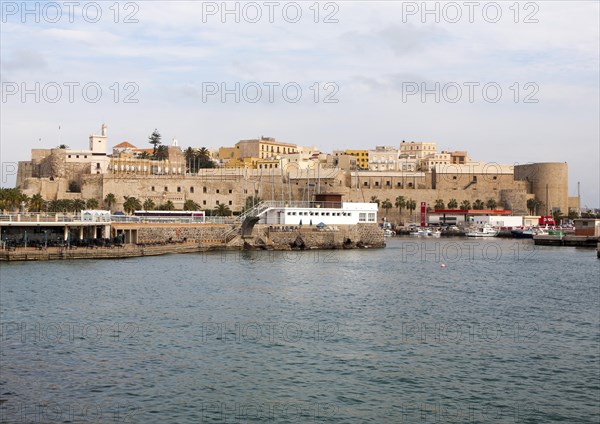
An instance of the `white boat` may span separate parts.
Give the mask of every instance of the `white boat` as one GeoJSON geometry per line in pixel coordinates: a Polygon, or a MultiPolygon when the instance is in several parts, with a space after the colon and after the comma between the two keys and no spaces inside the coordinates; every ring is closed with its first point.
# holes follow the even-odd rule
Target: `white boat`
{"type": "Polygon", "coordinates": [[[484,226],[478,228],[474,231],[470,231],[466,233],[467,238],[468,237],[494,237],[498,235],[498,230],[497,230],[492,227],[488,225],[484,225],[484,226]]]}
{"type": "Polygon", "coordinates": [[[389,229],[384,229],[384,237],[391,237],[396,235],[396,234],[393,230],[389,229]]]}

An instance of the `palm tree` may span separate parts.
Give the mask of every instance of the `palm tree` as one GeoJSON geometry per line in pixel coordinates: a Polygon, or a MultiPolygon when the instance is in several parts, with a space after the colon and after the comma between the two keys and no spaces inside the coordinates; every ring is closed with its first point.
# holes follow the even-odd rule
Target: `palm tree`
{"type": "Polygon", "coordinates": [[[460,209],[463,210],[467,210],[471,209],[471,205],[470,201],[466,200],[463,200],[460,205],[460,209]]]}
{"type": "Polygon", "coordinates": [[[59,212],[61,209],[61,205],[60,200],[56,199],[55,199],[49,202],[49,210],[52,212],[59,212]]]}
{"type": "Polygon", "coordinates": [[[165,203],[160,205],[158,209],[160,210],[167,211],[171,211],[175,210],[175,208],[174,204],[171,200],[167,200],[165,203]]]}
{"type": "Polygon", "coordinates": [[[370,203],[377,203],[378,207],[380,204],[380,200],[376,197],[378,196],[372,196],[370,200],[370,203]]]}
{"type": "Polygon", "coordinates": [[[223,203],[217,205],[214,209],[214,215],[219,216],[230,216],[232,212],[231,211],[228,205],[227,205],[223,203]]]}
{"type": "Polygon", "coordinates": [[[449,209],[456,209],[458,207],[458,203],[456,199],[454,198],[452,198],[448,203],[448,205],[447,205],[449,209]]]}
{"type": "Polygon", "coordinates": [[[535,215],[540,213],[538,211],[540,207],[544,205],[544,203],[534,198],[532,198],[527,200],[527,207],[529,211],[530,215],[535,215]]]}
{"type": "Polygon", "coordinates": [[[413,212],[416,208],[416,201],[412,199],[409,199],[406,203],[406,207],[410,212],[411,218],[411,220],[413,216],[412,214],[413,212]]]}
{"type": "Polygon", "coordinates": [[[199,205],[197,203],[190,199],[189,199],[185,201],[183,208],[186,211],[195,211],[199,209],[199,205]]]}
{"type": "Polygon", "coordinates": [[[99,207],[99,203],[97,199],[93,198],[92,199],[88,199],[86,202],[86,208],[89,209],[96,209],[99,207]]]}
{"type": "Polygon", "coordinates": [[[158,160],[164,160],[168,158],[168,150],[167,146],[163,145],[159,145],[156,150],[154,154],[154,158],[158,160]]]}
{"type": "Polygon", "coordinates": [[[124,196],[125,201],[124,201],[123,205],[124,211],[130,214],[131,214],[135,211],[141,209],[141,204],[140,200],[134,197],[126,196],[124,196]]]}
{"type": "Polygon", "coordinates": [[[44,209],[45,202],[42,196],[39,193],[32,196],[29,202],[29,209],[32,211],[36,212],[40,212],[43,207],[44,209]]]}
{"type": "Polygon", "coordinates": [[[13,210],[19,207],[22,202],[26,202],[28,199],[27,195],[21,192],[21,190],[17,188],[2,188],[0,191],[0,200],[2,201],[3,209],[8,209],[13,210]]]}
{"type": "Polygon", "coordinates": [[[248,196],[245,201],[245,205],[243,210],[248,210],[252,208],[256,205],[263,201],[262,200],[260,197],[256,196],[248,196]]]}
{"type": "Polygon", "coordinates": [[[109,209],[110,210],[112,210],[112,208],[116,203],[116,197],[113,193],[109,193],[105,196],[104,201],[105,207],[109,209]]]}
{"type": "Polygon", "coordinates": [[[406,205],[406,201],[404,197],[405,196],[399,196],[397,197],[396,197],[394,205],[398,208],[399,212],[399,216],[401,217],[402,207],[403,209],[406,205]]]}
{"type": "Polygon", "coordinates": [[[484,209],[484,205],[485,206],[482,200],[480,199],[476,199],[473,204],[473,208],[477,210],[481,210],[484,209]]]}
{"type": "Polygon", "coordinates": [[[552,216],[554,220],[554,221],[558,226],[559,221],[563,218],[563,214],[561,210],[559,209],[552,211],[552,216]]]}
{"type": "Polygon", "coordinates": [[[436,198],[434,207],[436,210],[440,210],[445,208],[445,205],[442,199],[437,199],[436,198]]]}
{"type": "Polygon", "coordinates": [[[387,199],[382,202],[381,206],[385,211],[385,215],[387,218],[388,210],[391,209],[393,207],[391,202],[390,199],[387,199]]]}
{"type": "Polygon", "coordinates": [[[75,212],[79,212],[80,211],[86,207],[86,201],[82,199],[74,199],[72,203],[72,207],[75,212]]]}
{"type": "Polygon", "coordinates": [[[496,209],[497,205],[497,201],[491,198],[487,200],[486,204],[487,208],[492,210],[496,209]]]}
{"type": "Polygon", "coordinates": [[[143,210],[149,211],[150,210],[154,210],[156,206],[154,201],[151,199],[146,199],[143,204],[143,210]]]}

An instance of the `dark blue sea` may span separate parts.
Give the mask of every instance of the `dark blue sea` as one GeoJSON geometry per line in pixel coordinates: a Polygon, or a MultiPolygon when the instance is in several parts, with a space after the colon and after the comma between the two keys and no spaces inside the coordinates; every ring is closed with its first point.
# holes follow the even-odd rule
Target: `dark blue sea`
{"type": "Polygon", "coordinates": [[[599,423],[600,417],[600,263],[593,249],[534,247],[530,240],[415,239],[390,237],[386,249],[288,252],[221,252],[116,260],[4,263],[0,264],[0,422],[5,423],[442,423],[599,423]]]}

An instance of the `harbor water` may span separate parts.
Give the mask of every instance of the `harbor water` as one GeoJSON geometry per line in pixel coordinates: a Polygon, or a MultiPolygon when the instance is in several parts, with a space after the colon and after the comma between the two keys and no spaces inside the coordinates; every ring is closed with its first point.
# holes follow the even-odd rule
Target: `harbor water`
{"type": "Polygon", "coordinates": [[[427,239],[392,237],[384,249],[284,252],[218,252],[125,259],[5,263],[0,265],[1,350],[0,355],[0,422],[213,423],[261,422],[386,423],[488,422],[497,423],[597,423],[600,419],[600,316],[599,263],[594,250],[533,246],[532,240],[447,238],[427,239]]]}

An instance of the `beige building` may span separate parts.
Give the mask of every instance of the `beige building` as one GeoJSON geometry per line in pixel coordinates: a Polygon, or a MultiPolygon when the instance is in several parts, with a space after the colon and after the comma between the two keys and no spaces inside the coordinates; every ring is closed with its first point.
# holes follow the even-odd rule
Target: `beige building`
{"type": "Polygon", "coordinates": [[[399,170],[399,149],[393,146],[376,146],[375,150],[368,150],[368,162],[369,170],[374,171],[395,171],[399,170]]]}
{"type": "Polygon", "coordinates": [[[437,151],[437,146],[435,142],[415,142],[413,141],[409,142],[403,141],[400,144],[400,155],[414,156],[418,159],[422,159],[431,154],[435,154],[437,151]]]}

